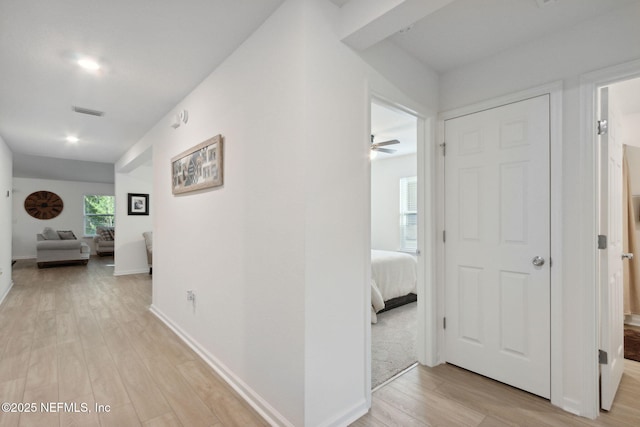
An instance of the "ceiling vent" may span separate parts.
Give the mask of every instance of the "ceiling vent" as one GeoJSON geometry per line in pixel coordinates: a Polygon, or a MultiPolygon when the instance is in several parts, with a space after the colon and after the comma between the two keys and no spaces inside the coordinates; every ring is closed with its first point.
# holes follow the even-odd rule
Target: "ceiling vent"
{"type": "Polygon", "coordinates": [[[100,117],[104,116],[105,113],[102,111],[94,110],[86,108],[76,106],[72,106],[72,110],[77,113],[95,116],[100,117]]]}
{"type": "Polygon", "coordinates": [[[555,3],[556,3],[557,0],[536,0],[536,2],[539,8],[543,8],[543,7],[551,5],[555,3]]]}

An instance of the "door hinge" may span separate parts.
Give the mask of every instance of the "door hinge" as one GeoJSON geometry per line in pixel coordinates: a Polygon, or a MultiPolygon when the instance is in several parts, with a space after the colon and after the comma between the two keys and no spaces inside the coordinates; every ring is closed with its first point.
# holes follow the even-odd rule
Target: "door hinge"
{"type": "Polygon", "coordinates": [[[442,155],[445,156],[446,156],[446,142],[444,142],[440,144],[440,146],[442,149],[442,155]]]}
{"type": "Polygon", "coordinates": [[[606,249],[607,247],[607,236],[605,235],[598,235],[598,249],[606,249]]]}
{"type": "Polygon", "coordinates": [[[443,329],[446,329],[446,317],[444,317],[443,320],[443,329]]]}
{"type": "Polygon", "coordinates": [[[608,124],[607,120],[601,120],[597,121],[597,135],[603,135],[607,134],[608,130],[608,124]]]}
{"type": "Polygon", "coordinates": [[[598,356],[599,364],[607,365],[608,363],[608,354],[606,351],[602,350],[598,350],[598,356]]]}
{"type": "Polygon", "coordinates": [[[443,232],[442,236],[443,242],[446,242],[446,232],[444,229],[443,232]]]}

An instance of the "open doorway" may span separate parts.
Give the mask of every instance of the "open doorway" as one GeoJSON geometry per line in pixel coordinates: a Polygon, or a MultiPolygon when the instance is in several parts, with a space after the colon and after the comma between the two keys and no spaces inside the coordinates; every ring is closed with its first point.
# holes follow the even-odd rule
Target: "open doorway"
{"type": "Polygon", "coordinates": [[[419,238],[418,227],[419,209],[418,196],[419,192],[417,147],[419,118],[400,109],[374,99],[371,105],[371,206],[372,322],[371,341],[372,389],[378,387],[416,363],[418,359],[417,353],[418,309],[417,311],[419,238]]]}
{"type": "Polygon", "coordinates": [[[600,320],[601,378],[601,408],[607,410],[612,408],[617,388],[624,376],[624,371],[634,364],[640,364],[640,168],[640,82],[640,78],[633,78],[604,86],[599,89],[600,121],[600,207],[600,236],[607,236],[607,244],[603,238],[599,245],[602,249],[600,261],[600,298],[601,316],[600,320]]]}

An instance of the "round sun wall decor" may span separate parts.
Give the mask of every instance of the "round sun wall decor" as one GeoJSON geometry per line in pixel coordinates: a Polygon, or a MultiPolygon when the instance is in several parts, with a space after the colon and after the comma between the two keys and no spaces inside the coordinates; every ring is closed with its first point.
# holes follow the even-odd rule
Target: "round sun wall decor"
{"type": "Polygon", "coordinates": [[[24,206],[25,209],[28,214],[36,219],[45,220],[51,219],[57,217],[62,212],[64,204],[61,198],[55,193],[47,191],[38,191],[33,193],[32,193],[25,199],[24,206]]]}

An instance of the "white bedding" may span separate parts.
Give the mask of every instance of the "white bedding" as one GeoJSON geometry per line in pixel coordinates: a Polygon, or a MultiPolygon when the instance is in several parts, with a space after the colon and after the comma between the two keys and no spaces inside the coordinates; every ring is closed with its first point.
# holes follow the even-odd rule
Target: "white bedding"
{"type": "Polygon", "coordinates": [[[415,257],[406,253],[376,250],[371,250],[372,281],[371,285],[372,291],[372,318],[375,323],[375,318],[374,314],[384,308],[384,301],[416,292],[417,274],[417,263],[415,257]]]}

